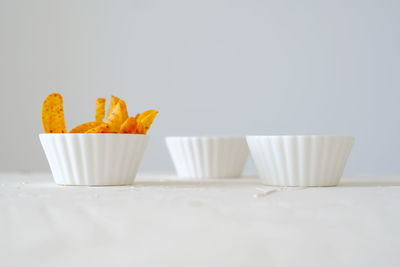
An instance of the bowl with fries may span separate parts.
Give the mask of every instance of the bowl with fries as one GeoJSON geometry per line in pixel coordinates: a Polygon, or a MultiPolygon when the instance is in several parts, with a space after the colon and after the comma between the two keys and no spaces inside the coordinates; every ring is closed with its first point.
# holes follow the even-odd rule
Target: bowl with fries
{"type": "Polygon", "coordinates": [[[68,131],[65,124],[62,95],[54,93],[45,98],[42,108],[42,121],[45,133],[39,134],[40,141],[48,161],[55,183],[63,185],[78,185],[95,186],[118,185],[128,185],[133,183],[149,140],[148,131],[158,112],[157,110],[148,110],[133,117],[129,116],[125,101],[112,95],[106,117],[104,98],[98,98],[96,102],[96,113],[95,120],[81,124],[68,131]]]}

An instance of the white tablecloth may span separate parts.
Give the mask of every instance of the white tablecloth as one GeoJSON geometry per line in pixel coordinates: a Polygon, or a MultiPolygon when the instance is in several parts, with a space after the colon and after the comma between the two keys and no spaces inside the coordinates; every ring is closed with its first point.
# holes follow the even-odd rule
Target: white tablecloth
{"type": "Polygon", "coordinates": [[[96,187],[58,186],[53,183],[49,174],[0,174],[0,266],[210,266],[400,266],[400,177],[360,176],[344,177],[339,187],[315,188],[278,188],[261,185],[256,178],[229,179],[201,181],[167,181],[175,177],[159,175],[139,175],[136,183],[132,186],[96,187]]]}

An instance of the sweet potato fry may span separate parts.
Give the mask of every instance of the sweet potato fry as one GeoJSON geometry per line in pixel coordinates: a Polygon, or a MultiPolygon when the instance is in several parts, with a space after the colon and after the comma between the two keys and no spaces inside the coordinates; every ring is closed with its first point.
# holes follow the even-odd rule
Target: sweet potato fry
{"type": "Polygon", "coordinates": [[[118,102],[114,109],[111,112],[106,121],[106,122],[110,127],[111,131],[117,132],[119,131],[121,126],[124,121],[122,120],[123,116],[120,102],[118,102]]]}
{"type": "Polygon", "coordinates": [[[77,126],[72,129],[69,133],[84,133],[90,129],[98,126],[102,124],[104,124],[104,122],[99,122],[95,121],[97,122],[87,122],[77,126]]]}
{"type": "Polygon", "coordinates": [[[157,110],[148,110],[139,115],[139,116],[137,119],[139,123],[139,125],[143,125],[144,129],[145,130],[140,129],[144,132],[145,135],[148,130],[153,122],[158,112],[157,110]]]}
{"type": "Polygon", "coordinates": [[[105,123],[100,124],[102,125],[97,126],[86,131],[85,133],[89,134],[90,133],[114,133],[111,130],[109,125],[105,123]]]}
{"type": "Polygon", "coordinates": [[[140,122],[137,123],[136,134],[145,134],[146,132],[144,125],[140,122]]]}
{"type": "Polygon", "coordinates": [[[64,114],[63,107],[63,100],[61,95],[57,93],[53,93],[47,96],[42,106],[42,122],[45,133],[65,133],[67,132],[65,124],[64,114]]]}
{"type": "Polygon", "coordinates": [[[112,96],[111,97],[109,108],[107,113],[107,117],[106,119],[107,121],[112,112],[114,110],[120,99],[118,97],[112,96]]]}
{"type": "Polygon", "coordinates": [[[127,118],[128,120],[129,114],[128,116],[127,106],[124,100],[120,99],[119,102],[121,110],[122,122],[125,122],[127,118]]]}
{"type": "Polygon", "coordinates": [[[129,117],[129,118],[125,120],[125,122],[121,125],[120,132],[120,133],[124,133],[133,134],[136,132],[137,123],[135,117],[129,117]]]}
{"type": "Polygon", "coordinates": [[[97,98],[96,103],[96,121],[98,122],[102,122],[104,118],[105,114],[105,105],[106,99],[104,98],[97,98]]]}
{"type": "Polygon", "coordinates": [[[137,118],[138,122],[140,121],[145,117],[152,112],[154,111],[152,110],[148,110],[142,113],[140,113],[136,115],[136,120],[137,118]]]}

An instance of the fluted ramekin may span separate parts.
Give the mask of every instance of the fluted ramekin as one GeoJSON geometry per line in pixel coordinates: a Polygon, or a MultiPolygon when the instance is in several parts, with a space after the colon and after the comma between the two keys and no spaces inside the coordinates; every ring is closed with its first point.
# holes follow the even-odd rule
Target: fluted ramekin
{"type": "Polygon", "coordinates": [[[212,178],[237,177],[241,175],[248,156],[249,152],[245,137],[166,137],[166,143],[170,154],[176,169],[178,176],[185,178],[212,178]]]}
{"type": "Polygon", "coordinates": [[[40,140],[50,166],[56,184],[69,185],[123,185],[132,184],[136,175],[138,169],[149,140],[149,135],[119,134],[39,134],[40,140]]]}
{"type": "Polygon", "coordinates": [[[247,140],[251,154],[262,182],[267,185],[284,186],[334,186],[338,184],[342,175],[349,155],[352,149],[354,142],[354,137],[350,136],[247,136],[247,140]]]}

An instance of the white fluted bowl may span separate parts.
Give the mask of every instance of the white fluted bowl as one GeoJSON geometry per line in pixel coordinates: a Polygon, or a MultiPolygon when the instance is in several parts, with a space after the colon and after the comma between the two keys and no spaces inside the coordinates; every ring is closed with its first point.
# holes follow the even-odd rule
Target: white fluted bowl
{"type": "Polygon", "coordinates": [[[178,176],[185,178],[212,178],[237,177],[241,175],[249,153],[245,137],[208,137],[167,137],[166,142],[168,149],[176,169],[178,176]]]}
{"type": "Polygon", "coordinates": [[[354,137],[348,136],[247,136],[247,140],[251,154],[256,166],[259,175],[263,183],[268,185],[283,186],[334,186],[338,184],[342,175],[349,155],[354,143],[354,137]]]}
{"type": "Polygon", "coordinates": [[[39,134],[40,140],[50,166],[54,179],[57,184],[68,185],[123,185],[132,184],[134,180],[149,139],[149,135],[119,134],[39,134]]]}

